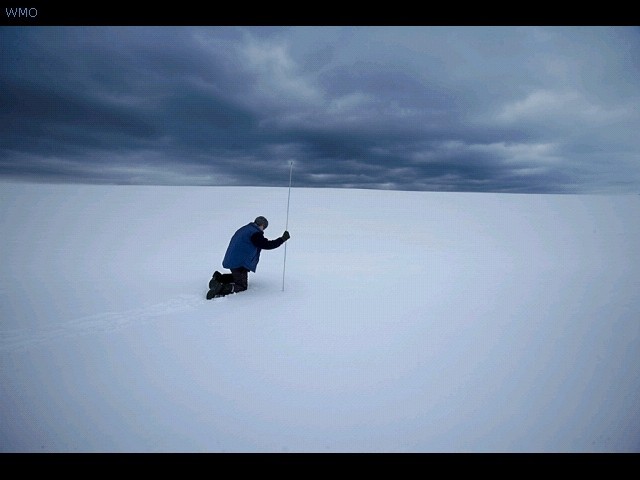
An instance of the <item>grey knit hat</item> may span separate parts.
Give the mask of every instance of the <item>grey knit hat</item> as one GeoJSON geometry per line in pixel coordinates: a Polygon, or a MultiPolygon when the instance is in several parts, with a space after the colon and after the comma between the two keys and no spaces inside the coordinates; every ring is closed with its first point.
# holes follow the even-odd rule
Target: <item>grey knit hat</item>
{"type": "Polygon", "coordinates": [[[268,222],[266,218],[262,216],[258,216],[255,220],[254,223],[258,225],[258,226],[262,226],[266,229],[268,225],[268,222]]]}

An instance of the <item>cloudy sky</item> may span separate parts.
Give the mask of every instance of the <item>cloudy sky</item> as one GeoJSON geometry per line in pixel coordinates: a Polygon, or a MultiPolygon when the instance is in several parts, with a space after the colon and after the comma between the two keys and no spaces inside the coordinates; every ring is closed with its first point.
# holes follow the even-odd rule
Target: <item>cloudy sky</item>
{"type": "Polygon", "coordinates": [[[56,27],[4,26],[0,28],[0,178],[31,181],[136,184],[288,186],[289,161],[294,161],[294,186],[444,191],[482,191],[528,193],[640,193],[640,27],[536,27],[440,26],[418,27],[313,26],[305,27],[78,26],[56,27]]]}

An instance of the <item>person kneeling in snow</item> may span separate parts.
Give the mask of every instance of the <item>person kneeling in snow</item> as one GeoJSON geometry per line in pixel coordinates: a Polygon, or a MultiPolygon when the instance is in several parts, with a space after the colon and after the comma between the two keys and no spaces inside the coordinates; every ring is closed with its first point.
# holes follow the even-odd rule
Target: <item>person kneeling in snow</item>
{"type": "Polygon", "coordinates": [[[264,237],[264,231],[268,225],[267,219],[261,215],[252,222],[238,229],[232,237],[223,260],[223,267],[231,270],[231,274],[223,274],[218,271],[214,272],[213,276],[209,283],[209,290],[206,297],[208,301],[216,296],[222,296],[247,290],[248,286],[248,272],[251,271],[255,273],[259,259],[261,250],[271,250],[279,247],[290,238],[289,232],[285,231],[281,237],[270,241],[264,237]]]}

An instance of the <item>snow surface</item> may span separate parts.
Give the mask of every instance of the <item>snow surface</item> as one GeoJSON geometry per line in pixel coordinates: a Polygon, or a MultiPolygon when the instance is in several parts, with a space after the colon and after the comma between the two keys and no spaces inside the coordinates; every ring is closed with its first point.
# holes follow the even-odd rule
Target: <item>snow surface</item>
{"type": "Polygon", "coordinates": [[[640,196],[584,196],[445,193],[292,188],[284,292],[282,286],[285,248],[263,252],[257,273],[249,275],[249,291],[219,299],[205,301],[208,281],[220,264],[234,230],[263,214],[270,220],[267,238],[280,236],[285,227],[287,188],[47,185],[0,182],[1,432],[1,452],[639,452],[640,444],[640,196]]]}

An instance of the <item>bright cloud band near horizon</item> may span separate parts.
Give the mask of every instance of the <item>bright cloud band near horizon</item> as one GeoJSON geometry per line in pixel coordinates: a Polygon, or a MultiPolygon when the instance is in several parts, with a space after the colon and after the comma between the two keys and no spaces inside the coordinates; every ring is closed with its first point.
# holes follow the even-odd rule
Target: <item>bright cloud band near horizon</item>
{"type": "Polygon", "coordinates": [[[0,27],[0,125],[0,179],[32,181],[122,184],[287,186],[289,161],[295,161],[295,187],[331,187],[439,191],[476,191],[529,193],[640,193],[640,27],[317,27],[107,27],[14,27],[0,27]]]}

